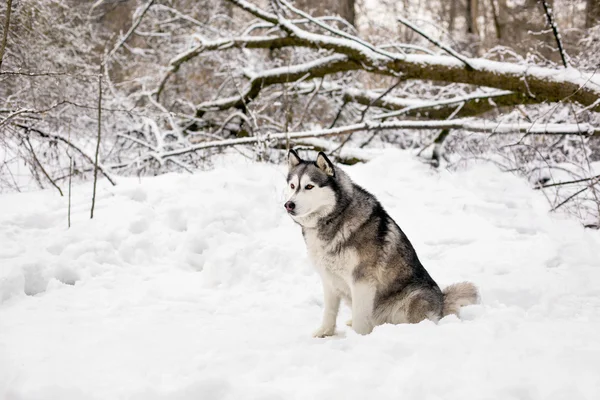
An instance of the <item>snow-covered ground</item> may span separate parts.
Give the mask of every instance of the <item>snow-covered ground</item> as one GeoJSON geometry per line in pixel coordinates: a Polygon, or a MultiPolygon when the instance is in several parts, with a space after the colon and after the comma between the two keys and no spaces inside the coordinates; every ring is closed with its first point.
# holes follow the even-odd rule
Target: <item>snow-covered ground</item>
{"type": "Polygon", "coordinates": [[[441,286],[467,279],[479,285],[484,304],[463,309],[462,320],[448,316],[437,325],[428,321],[415,325],[379,326],[370,336],[360,337],[343,324],[350,314],[345,308],[338,321],[338,335],[328,339],[312,339],[311,332],[320,324],[322,299],[319,280],[309,265],[300,231],[284,213],[284,167],[231,159],[211,172],[123,180],[114,188],[102,183],[94,221],[88,219],[91,184],[74,186],[73,226],[66,230],[66,200],[52,191],[0,196],[0,399],[236,399],[545,399],[600,399],[600,233],[584,229],[575,221],[547,214],[548,206],[541,194],[530,189],[523,180],[489,166],[476,166],[461,172],[434,171],[408,154],[392,150],[366,164],[346,168],[352,177],[378,197],[409,237],[426,268],[441,286]]]}

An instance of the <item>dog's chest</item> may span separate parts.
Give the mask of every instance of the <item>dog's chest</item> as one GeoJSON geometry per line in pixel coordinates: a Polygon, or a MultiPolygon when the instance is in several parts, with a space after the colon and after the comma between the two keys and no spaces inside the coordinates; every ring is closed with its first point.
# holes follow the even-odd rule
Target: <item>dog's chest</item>
{"type": "Polygon", "coordinates": [[[352,248],[342,248],[333,241],[325,241],[318,237],[316,230],[305,230],[304,236],[309,256],[313,264],[322,275],[330,276],[333,279],[337,278],[342,280],[348,284],[351,282],[352,272],[358,263],[358,258],[356,250],[352,248]]]}

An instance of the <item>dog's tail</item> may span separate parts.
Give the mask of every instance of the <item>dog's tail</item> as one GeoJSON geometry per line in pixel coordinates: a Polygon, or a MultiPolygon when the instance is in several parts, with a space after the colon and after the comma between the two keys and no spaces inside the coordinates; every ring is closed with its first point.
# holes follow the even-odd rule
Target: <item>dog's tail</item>
{"type": "Polygon", "coordinates": [[[475,285],[469,282],[462,282],[454,284],[447,287],[443,290],[444,297],[443,312],[443,317],[452,314],[458,315],[459,309],[464,306],[468,305],[477,304],[479,301],[479,294],[475,285]]]}

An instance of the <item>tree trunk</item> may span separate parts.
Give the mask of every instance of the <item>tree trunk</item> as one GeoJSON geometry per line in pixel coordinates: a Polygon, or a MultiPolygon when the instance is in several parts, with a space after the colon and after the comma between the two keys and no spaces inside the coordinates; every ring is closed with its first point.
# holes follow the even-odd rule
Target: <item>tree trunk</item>
{"type": "Polygon", "coordinates": [[[345,19],[353,25],[357,24],[356,23],[355,6],[355,0],[341,0],[338,2],[339,6],[339,15],[345,19]]]}
{"type": "Polygon", "coordinates": [[[353,25],[355,25],[355,0],[297,0],[294,2],[297,7],[313,16],[339,15],[353,25]]]}
{"type": "Polygon", "coordinates": [[[454,30],[455,24],[456,14],[457,4],[457,0],[450,0],[449,18],[448,31],[452,34],[454,30]]]}
{"type": "Polygon", "coordinates": [[[586,13],[586,28],[590,28],[596,25],[600,24],[600,0],[587,0],[586,13]]]}
{"type": "Polygon", "coordinates": [[[466,14],[467,26],[467,33],[474,35],[479,37],[479,31],[477,23],[477,18],[479,13],[479,9],[478,0],[467,0],[466,14]]]}
{"type": "Polygon", "coordinates": [[[498,8],[500,7],[500,1],[498,7],[496,7],[495,0],[490,0],[493,17],[496,34],[497,41],[501,41],[503,36],[503,27],[501,22],[498,8]]]}
{"type": "Polygon", "coordinates": [[[12,0],[7,0],[6,5],[7,8],[6,11],[3,33],[2,38],[0,44],[0,67],[1,67],[4,54],[6,47],[7,41],[10,25],[10,20],[12,5],[12,0]]]}

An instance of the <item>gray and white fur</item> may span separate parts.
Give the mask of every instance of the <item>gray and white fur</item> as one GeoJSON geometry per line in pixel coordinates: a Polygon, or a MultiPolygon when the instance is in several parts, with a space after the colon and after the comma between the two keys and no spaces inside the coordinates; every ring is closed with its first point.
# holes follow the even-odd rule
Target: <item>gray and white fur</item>
{"type": "Polygon", "coordinates": [[[348,323],[358,334],[369,334],[376,325],[384,324],[415,323],[428,319],[436,322],[445,315],[458,313],[460,307],[478,302],[478,291],[473,284],[466,282],[451,285],[442,291],[421,264],[414,249],[406,236],[373,195],[354,183],[346,173],[331,162],[323,152],[319,153],[315,162],[302,160],[295,151],[291,150],[288,156],[289,173],[287,178],[289,194],[285,207],[292,219],[301,226],[310,259],[322,279],[324,299],[324,312],[321,326],[313,333],[315,337],[331,336],[335,333],[336,321],[341,300],[346,301],[352,310],[352,320],[348,323]]]}

